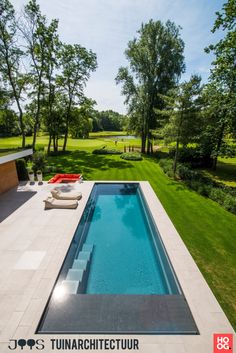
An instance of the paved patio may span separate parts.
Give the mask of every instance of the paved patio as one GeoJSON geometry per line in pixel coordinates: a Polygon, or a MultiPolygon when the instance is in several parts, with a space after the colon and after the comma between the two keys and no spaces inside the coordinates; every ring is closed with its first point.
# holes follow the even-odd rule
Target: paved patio
{"type": "MultiPolygon", "coordinates": [[[[139,352],[144,353],[204,353],[213,352],[213,333],[234,333],[230,324],[181,239],[151,187],[148,182],[141,182],[141,186],[150,206],[151,211],[160,232],[163,241],[201,335],[135,335],[129,336],[115,335],[38,335],[34,334],[61,266],[90,193],[94,182],[85,182],[71,186],[84,193],[77,210],[44,210],[43,200],[54,185],[45,184],[41,185],[22,185],[0,196],[0,244],[0,353],[9,352],[8,343],[10,339],[42,338],[45,342],[45,348],[42,352],[51,352],[49,340],[53,338],[139,338],[139,352]]],[[[14,352],[22,352],[20,348],[14,352]]]]}

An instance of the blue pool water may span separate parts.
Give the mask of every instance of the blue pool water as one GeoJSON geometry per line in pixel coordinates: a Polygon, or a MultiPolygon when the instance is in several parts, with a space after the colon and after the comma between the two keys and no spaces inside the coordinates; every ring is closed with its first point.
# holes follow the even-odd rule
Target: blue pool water
{"type": "Polygon", "coordinates": [[[156,293],[163,294],[168,292],[162,271],[156,257],[151,235],[140,200],[139,193],[128,195],[97,195],[96,203],[87,236],[86,243],[95,245],[88,280],[86,293],[91,294],[102,294],[106,293],[119,294],[152,294],[156,293]]]}
{"type": "Polygon", "coordinates": [[[119,295],[151,295],[176,294],[180,293],[179,287],[158,232],[142,192],[138,183],[98,183],[94,186],[74,236],[57,281],[55,293],[65,291],[69,294],[104,295],[108,294],[119,295]]]}
{"type": "Polygon", "coordinates": [[[61,272],[60,280],[67,280],[62,284],[72,285],[66,281],[76,280],[80,281],[79,286],[74,282],[75,288],[69,290],[73,292],[92,294],[173,294],[180,292],[158,233],[138,183],[119,183],[115,184],[109,183],[97,183],[94,187],[74,237],[61,272]],[[83,279],[75,269],[86,268],[83,273],[83,279]],[[85,255],[86,248],[91,250],[85,255]],[[81,260],[87,262],[82,264],[81,260]]]}

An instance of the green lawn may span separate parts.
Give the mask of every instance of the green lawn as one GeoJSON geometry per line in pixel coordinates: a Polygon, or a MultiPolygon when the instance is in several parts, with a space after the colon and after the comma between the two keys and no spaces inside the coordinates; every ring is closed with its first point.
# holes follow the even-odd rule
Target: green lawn
{"type": "Polygon", "coordinates": [[[89,136],[91,137],[95,137],[112,136],[126,136],[127,134],[126,132],[122,131],[101,131],[99,132],[93,132],[89,133],[89,136]]]}
{"type": "Polygon", "coordinates": [[[208,175],[210,175],[213,179],[217,181],[225,184],[232,187],[236,187],[236,157],[234,158],[220,158],[217,164],[217,167],[216,171],[208,170],[207,171],[208,175]]]}
{"type": "MultiPolygon", "coordinates": [[[[104,136],[100,133],[93,133],[91,138],[87,139],[73,139],[69,138],[67,146],[69,150],[73,150],[82,149],[91,150],[97,148],[101,148],[104,146],[108,147],[115,148],[123,149],[124,146],[128,147],[130,145],[140,145],[140,139],[125,140],[118,140],[117,145],[115,143],[115,136],[113,139],[114,133],[110,132],[103,132],[104,136]],[[111,138],[107,138],[107,136],[111,136],[111,138]]],[[[13,148],[17,148],[21,147],[21,139],[18,137],[11,137],[7,138],[0,138],[0,149],[13,148]]],[[[38,136],[37,139],[37,145],[44,145],[46,149],[48,142],[48,136],[38,136]]],[[[32,137],[26,137],[26,145],[27,145],[32,143],[32,137]]],[[[61,138],[59,141],[59,147],[63,146],[63,141],[61,138]]],[[[118,133],[121,135],[123,133],[118,133]]]]}
{"type": "MultiPolygon", "coordinates": [[[[52,165],[56,166],[58,172],[83,173],[84,178],[88,180],[148,180],[152,186],[193,257],[218,300],[235,329],[236,329],[236,243],[235,239],[236,233],[236,216],[228,212],[216,203],[199,195],[193,191],[189,190],[183,185],[168,178],[162,171],[158,164],[158,160],[152,158],[144,157],[143,161],[137,162],[126,161],[121,159],[118,155],[111,156],[95,155],[91,154],[92,149],[106,144],[110,147],[114,147],[114,141],[106,141],[102,139],[96,139],[94,140],[83,140],[79,142],[75,140],[69,140],[68,144],[71,150],[66,154],[48,158],[48,165],[52,165]]],[[[8,144],[2,139],[0,139],[0,146],[8,144]]],[[[123,148],[124,142],[118,142],[118,147],[123,148]]],[[[16,144],[12,139],[3,139],[16,144]]],[[[46,138],[41,136],[40,144],[46,138]]]]}

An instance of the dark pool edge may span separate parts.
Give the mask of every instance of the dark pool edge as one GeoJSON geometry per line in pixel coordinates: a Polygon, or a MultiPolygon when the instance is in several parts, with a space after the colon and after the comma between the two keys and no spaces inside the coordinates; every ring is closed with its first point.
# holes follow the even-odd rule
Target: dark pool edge
{"type": "Polygon", "coordinates": [[[78,295],[70,295],[69,299],[67,303],[59,303],[56,301],[51,301],[47,320],[43,322],[36,332],[38,334],[81,334],[83,333],[90,334],[180,334],[197,335],[199,332],[187,303],[183,295],[87,295],[82,294],[78,295]]]}

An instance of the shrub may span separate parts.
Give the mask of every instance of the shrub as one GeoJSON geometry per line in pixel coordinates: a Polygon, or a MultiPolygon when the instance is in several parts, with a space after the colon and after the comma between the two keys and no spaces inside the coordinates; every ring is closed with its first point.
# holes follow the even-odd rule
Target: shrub
{"type": "Polygon", "coordinates": [[[47,173],[56,172],[57,170],[56,166],[50,165],[46,165],[44,169],[44,172],[47,173]]]}
{"type": "Polygon", "coordinates": [[[24,148],[27,149],[32,149],[32,144],[26,144],[24,148]]]}
{"type": "Polygon", "coordinates": [[[35,146],[35,150],[36,152],[40,151],[44,151],[44,145],[42,144],[38,144],[35,146]]]}
{"type": "Polygon", "coordinates": [[[221,205],[225,204],[224,203],[224,201],[226,194],[223,190],[224,189],[218,188],[213,187],[210,192],[209,194],[209,198],[212,199],[212,200],[217,202],[221,205]]]}
{"type": "Polygon", "coordinates": [[[26,166],[26,161],[23,159],[19,159],[17,160],[16,161],[16,166],[18,177],[19,180],[21,181],[28,180],[28,172],[26,166]]]}
{"type": "Polygon", "coordinates": [[[212,186],[209,184],[204,184],[201,182],[199,182],[200,186],[199,184],[197,191],[200,195],[204,196],[209,197],[210,191],[211,193],[212,186]]]}
{"type": "Polygon", "coordinates": [[[180,179],[185,180],[189,180],[194,179],[193,176],[193,171],[186,166],[181,164],[180,163],[177,167],[177,173],[180,179]]]}
{"type": "Polygon", "coordinates": [[[174,178],[174,174],[173,169],[170,169],[166,171],[166,175],[170,178],[174,178]]]}
{"type": "Polygon", "coordinates": [[[109,154],[113,155],[116,154],[122,154],[122,152],[118,150],[114,149],[107,149],[103,148],[101,149],[96,149],[91,153],[96,154],[104,155],[109,154]]]}
{"type": "Polygon", "coordinates": [[[122,153],[120,157],[123,159],[127,160],[138,161],[142,160],[142,157],[140,153],[136,152],[129,152],[125,153],[122,153]]]}
{"type": "Polygon", "coordinates": [[[236,198],[233,196],[229,194],[228,193],[225,197],[223,205],[224,208],[229,211],[235,214],[236,214],[236,198]]]}
{"type": "Polygon", "coordinates": [[[169,173],[170,175],[172,170],[173,172],[173,161],[169,159],[161,159],[159,163],[160,167],[163,169],[164,173],[170,172],[169,173]]]}
{"type": "MultiPolygon", "coordinates": [[[[195,168],[198,167],[211,167],[212,165],[212,158],[209,156],[203,153],[203,151],[198,147],[183,147],[179,149],[178,154],[178,161],[182,163],[187,163],[191,164],[191,166],[195,168]]],[[[170,148],[169,153],[170,158],[174,158],[175,154],[175,148],[170,148]]]]}
{"type": "Polygon", "coordinates": [[[46,160],[45,154],[42,152],[35,152],[33,155],[32,159],[33,161],[33,167],[32,167],[35,173],[38,170],[44,171],[46,164],[47,161],[46,160]]]}

